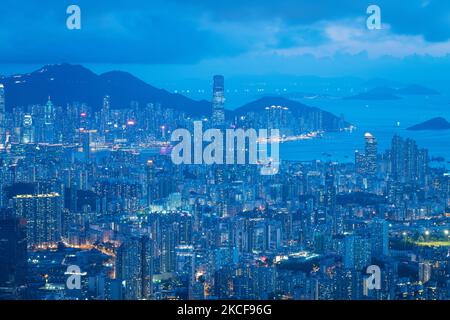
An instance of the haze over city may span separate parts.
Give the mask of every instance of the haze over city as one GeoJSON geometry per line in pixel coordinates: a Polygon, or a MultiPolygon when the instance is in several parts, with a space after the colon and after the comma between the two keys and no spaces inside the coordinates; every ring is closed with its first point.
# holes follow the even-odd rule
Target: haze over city
{"type": "MultiPolygon", "coordinates": [[[[167,0],[135,1],[2,1],[0,13],[0,300],[262,300],[448,300],[450,296],[450,140],[450,2],[434,0],[388,1],[308,1],[304,0],[190,1],[167,0]]],[[[185,306],[178,315],[196,311],[185,306]]]]}

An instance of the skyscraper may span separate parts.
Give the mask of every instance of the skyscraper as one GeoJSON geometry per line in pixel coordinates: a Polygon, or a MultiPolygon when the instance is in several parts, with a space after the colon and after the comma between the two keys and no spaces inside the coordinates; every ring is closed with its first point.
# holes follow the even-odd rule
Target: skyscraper
{"type": "Polygon", "coordinates": [[[419,281],[423,283],[427,283],[431,278],[432,272],[432,265],[428,262],[421,262],[423,263],[419,263],[419,281]]]}
{"type": "Polygon", "coordinates": [[[195,282],[195,253],[193,245],[180,245],[175,248],[176,254],[176,272],[188,281],[189,298],[192,299],[192,288],[195,282]]]}
{"type": "Polygon", "coordinates": [[[47,103],[45,107],[45,124],[48,125],[52,125],[54,122],[54,109],[53,104],[50,97],[49,96],[47,103]]]}
{"type": "Polygon", "coordinates": [[[370,240],[368,236],[363,234],[357,234],[359,235],[355,235],[354,246],[354,266],[356,270],[362,270],[368,266],[369,266],[371,261],[370,240]]]}
{"type": "Polygon", "coordinates": [[[384,256],[388,255],[389,251],[389,225],[387,221],[382,219],[374,219],[371,223],[370,230],[370,234],[372,250],[372,254],[377,257],[384,256]]]}
{"type": "Polygon", "coordinates": [[[215,75],[213,79],[213,99],[212,122],[213,126],[217,128],[221,128],[224,124],[225,120],[225,116],[224,105],[225,100],[224,95],[224,77],[221,75],[215,75]]]}
{"type": "Polygon", "coordinates": [[[146,193],[147,199],[147,205],[150,206],[154,197],[154,170],[155,172],[154,164],[153,160],[149,160],[147,161],[146,172],[146,189],[147,195],[146,193]]]}
{"type": "Polygon", "coordinates": [[[365,153],[363,154],[358,151],[355,151],[355,168],[357,173],[367,177],[374,177],[377,173],[377,157],[378,155],[377,142],[374,136],[370,133],[365,133],[365,153]]]}
{"type": "Polygon", "coordinates": [[[357,173],[362,175],[363,174],[365,173],[365,155],[357,150],[355,152],[355,169],[357,173]]]}
{"type": "Polygon", "coordinates": [[[332,224],[332,229],[334,234],[338,233],[338,228],[339,220],[337,216],[336,203],[336,196],[335,177],[332,172],[328,172],[325,176],[324,204],[324,206],[326,209],[327,218],[332,224]]]}
{"type": "Polygon", "coordinates": [[[23,117],[22,128],[23,126],[22,139],[22,143],[26,143],[25,144],[34,142],[33,122],[32,115],[30,114],[25,114],[23,117]]]}
{"type": "Polygon", "coordinates": [[[390,158],[390,172],[391,176],[395,181],[404,182],[419,182],[423,183],[425,181],[425,177],[428,170],[428,165],[429,161],[428,152],[426,149],[419,149],[415,141],[410,139],[403,140],[400,136],[395,135],[392,140],[391,148],[389,156],[390,158]]]}
{"type": "Polygon", "coordinates": [[[152,240],[146,235],[141,235],[137,236],[128,236],[119,249],[117,256],[117,273],[118,279],[122,280],[124,284],[124,298],[128,300],[135,300],[150,299],[152,295],[152,279],[153,271],[152,267],[153,259],[152,261],[153,244],[152,240]]]}
{"type": "Polygon", "coordinates": [[[55,109],[50,97],[48,97],[48,100],[44,108],[44,124],[45,124],[43,129],[44,137],[44,142],[50,143],[54,143],[55,141],[55,109]]]}
{"type": "Polygon", "coordinates": [[[28,245],[35,246],[43,246],[56,243],[60,240],[61,222],[61,205],[62,197],[57,193],[52,193],[48,194],[29,195],[29,194],[18,195],[13,198],[15,211],[16,216],[23,218],[27,221],[27,237],[28,245]]]}
{"type": "Polygon", "coordinates": [[[86,161],[89,161],[90,157],[90,147],[91,137],[91,133],[89,130],[85,130],[81,132],[80,131],[81,140],[81,144],[84,156],[86,161]]]}
{"type": "Polygon", "coordinates": [[[375,138],[372,134],[366,132],[365,137],[366,140],[365,147],[366,171],[367,175],[372,176],[376,175],[377,171],[377,142],[375,138]]]}
{"type": "Polygon", "coordinates": [[[5,98],[4,85],[0,83],[0,138],[4,131],[5,126],[6,114],[5,98]]]}
{"type": "Polygon", "coordinates": [[[108,129],[109,128],[110,116],[110,97],[109,95],[105,95],[103,99],[103,105],[101,111],[101,130],[104,131],[108,129]]]}
{"type": "Polygon", "coordinates": [[[369,265],[371,260],[370,243],[370,239],[364,234],[344,233],[342,241],[341,239],[343,245],[342,250],[342,261],[345,268],[351,269],[355,269],[361,271],[365,267],[369,265]]]}

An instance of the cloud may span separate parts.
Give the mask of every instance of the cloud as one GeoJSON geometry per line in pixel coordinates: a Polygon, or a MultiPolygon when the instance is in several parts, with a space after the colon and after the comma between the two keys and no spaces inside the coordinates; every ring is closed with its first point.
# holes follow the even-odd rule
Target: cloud
{"type": "Polygon", "coordinates": [[[5,0],[0,11],[0,42],[2,46],[0,53],[0,63],[35,63],[60,62],[145,63],[159,64],[172,63],[194,63],[209,57],[231,56],[243,51],[235,43],[208,30],[201,29],[198,23],[198,17],[187,8],[157,0],[143,2],[139,1],[75,1],[81,8],[82,30],[67,30],[66,25],[66,7],[73,2],[65,1],[26,2],[5,0]]]}
{"type": "Polygon", "coordinates": [[[221,1],[199,0],[117,0],[113,1],[99,0],[55,0],[41,1],[3,0],[0,15],[0,63],[50,63],[55,62],[94,63],[193,64],[204,60],[254,56],[264,54],[291,55],[295,54],[332,55],[340,52],[356,54],[365,50],[371,57],[386,54],[401,57],[406,55],[421,54],[440,56],[449,51],[448,44],[450,37],[450,1],[426,0],[395,1],[391,0],[340,0],[338,6],[335,0],[285,0],[281,1],[265,0],[233,0],[221,1]],[[365,29],[366,7],[373,2],[381,6],[384,31],[370,33],[365,29]],[[66,8],[71,4],[80,5],[82,12],[82,30],[66,30],[66,8]]]}
{"type": "Polygon", "coordinates": [[[316,28],[323,31],[327,40],[315,45],[303,45],[293,46],[289,48],[279,48],[274,50],[274,53],[284,56],[288,56],[310,54],[317,57],[333,56],[337,54],[345,54],[356,55],[360,53],[367,53],[369,58],[376,58],[387,56],[402,58],[412,55],[416,55],[440,57],[447,56],[450,52],[450,40],[443,42],[428,42],[422,36],[414,35],[401,35],[392,33],[392,28],[388,25],[384,25],[382,30],[367,30],[361,26],[363,21],[337,21],[333,23],[321,23],[310,28],[316,28]]]}
{"type": "Polygon", "coordinates": [[[218,20],[239,21],[244,22],[258,20],[270,21],[274,19],[281,19],[288,25],[308,25],[323,21],[352,20],[366,18],[366,8],[373,3],[381,7],[383,22],[391,26],[393,33],[422,36],[426,41],[435,42],[450,40],[450,1],[444,0],[410,0],[406,1],[392,0],[322,0],[318,1],[304,0],[285,0],[281,1],[265,0],[248,0],[244,1],[238,0],[216,1],[195,0],[191,2],[218,20]]]}

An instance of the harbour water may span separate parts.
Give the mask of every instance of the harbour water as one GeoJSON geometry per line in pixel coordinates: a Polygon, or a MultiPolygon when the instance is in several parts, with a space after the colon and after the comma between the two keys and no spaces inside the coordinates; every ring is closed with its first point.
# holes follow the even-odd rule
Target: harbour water
{"type": "Polygon", "coordinates": [[[298,101],[310,106],[314,106],[333,113],[338,116],[343,114],[346,120],[358,128],[354,132],[328,133],[319,139],[297,141],[281,144],[280,151],[282,160],[299,160],[303,161],[316,160],[330,160],[342,162],[354,162],[354,150],[364,150],[364,134],[369,131],[377,138],[380,153],[389,148],[393,136],[397,134],[405,138],[411,138],[417,141],[419,147],[427,148],[431,157],[442,157],[446,160],[440,164],[450,165],[446,162],[450,160],[450,130],[438,131],[410,131],[405,129],[411,126],[436,117],[443,117],[450,121],[450,99],[447,95],[427,96],[409,96],[399,100],[373,101],[351,100],[323,98],[317,99],[303,99],[298,101]]]}

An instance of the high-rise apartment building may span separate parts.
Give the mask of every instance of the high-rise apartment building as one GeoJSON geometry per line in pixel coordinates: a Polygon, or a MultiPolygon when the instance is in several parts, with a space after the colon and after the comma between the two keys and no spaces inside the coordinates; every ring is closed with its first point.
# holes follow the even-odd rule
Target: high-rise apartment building
{"type": "Polygon", "coordinates": [[[4,85],[0,83],[0,142],[1,142],[3,137],[2,137],[4,133],[6,125],[6,111],[5,98],[5,94],[4,85]]]}
{"type": "Polygon", "coordinates": [[[147,235],[133,236],[128,236],[122,244],[118,251],[117,258],[117,277],[122,281],[124,288],[124,298],[127,300],[135,300],[150,299],[152,295],[152,289],[153,259],[152,241],[147,235]]]}
{"type": "Polygon", "coordinates": [[[419,149],[415,141],[410,139],[403,139],[396,135],[393,138],[390,153],[390,172],[391,176],[395,181],[404,182],[419,182],[423,183],[428,169],[429,158],[427,149],[419,149]]]}
{"type": "Polygon", "coordinates": [[[372,255],[378,257],[383,256],[387,256],[389,252],[389,225],[387,221],[383,219],[375,219],[371,222],[370,229],[370,235],[372,250],[372,255]]]}
{"type": "Polygon", "coordinates": [[[61,216],[62,198],[60,194],[56,193],[50,193],[48,194],[40,194],[32,195],[30,194],[18,195],[13,198],[15,212],[16,216],[20,217],[26,220],[27,226],[27,240],[29,246],[42,246],[53,245],[60,241],[61,221],[61,216]]]}

